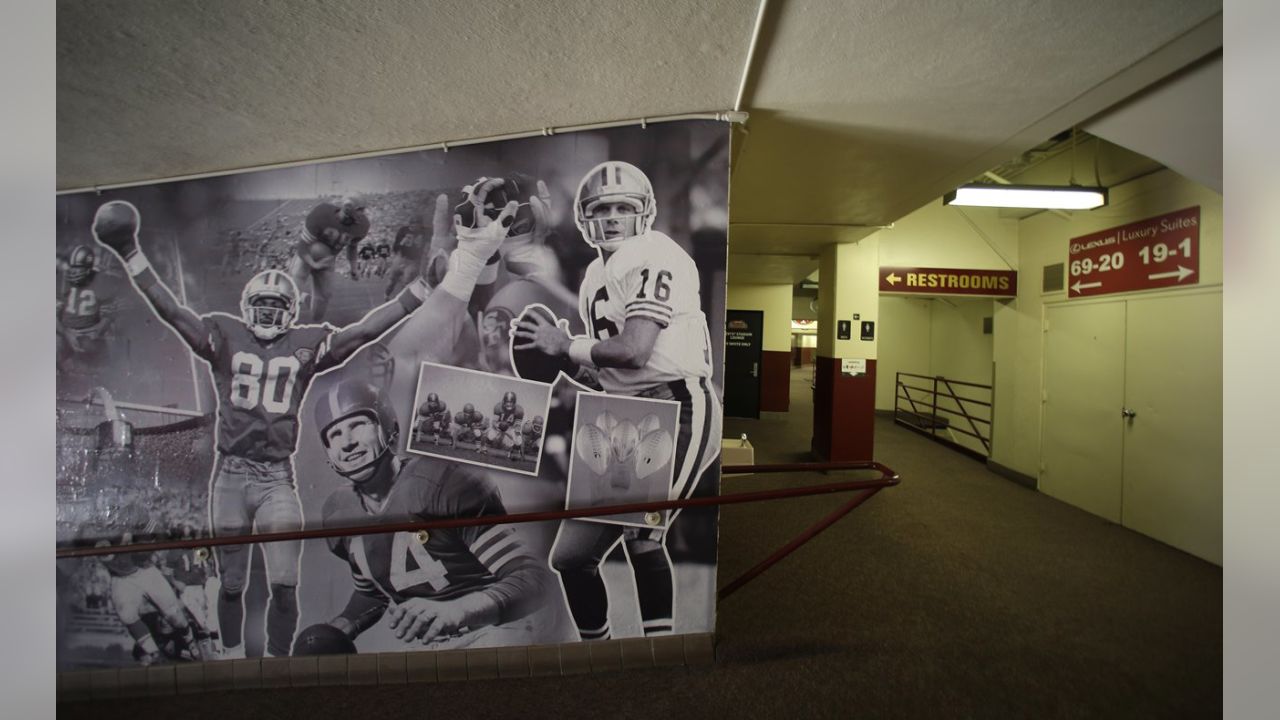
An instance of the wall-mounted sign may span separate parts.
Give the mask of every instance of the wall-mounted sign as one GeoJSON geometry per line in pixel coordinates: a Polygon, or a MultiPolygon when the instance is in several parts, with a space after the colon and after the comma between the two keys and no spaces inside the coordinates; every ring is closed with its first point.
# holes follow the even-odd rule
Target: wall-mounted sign
{"type": "Polygon", "coordinates": [[[874,340],[874,332],[875,321],[861,321],[861,340],[868,341],[874,340]]]}
{"type": "Polygon", "coordinates": [[[1068,298],[1082,297],[1182,285],[1196,285],[1199,281],[1200,208],[1197,206],[1070,239],[1068,251],[1068,298]]]}
{"type": "Polygon", "coordinates": [[[997,270],[901,267],[881,267],[879,275],[879,290],[883,293],[904,293],[938,295],[968,295],[998,297],[1015,297],[1017,293],[1017,272],[1012,270],[997,270]]]}
{"type": "Polygon", "coordinates": [[[851,321],[843,320],[839,320],[837,323],[837,340],[847,340],[851,339],[851,321]]]}
{"type": "Polygon", "coordinates": [[[859,358],[846,359],[841,359],[841,370],[842,374],[855,376],[866,374],[866,360],[859,358]]]}

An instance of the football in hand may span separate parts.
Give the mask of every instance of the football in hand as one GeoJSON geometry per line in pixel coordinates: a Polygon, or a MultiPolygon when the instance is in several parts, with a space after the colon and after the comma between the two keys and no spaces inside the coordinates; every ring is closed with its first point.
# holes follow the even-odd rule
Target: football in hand
{"type": "Polygon", "coordinates": [[[295,641],[292,654],[296,656],[330,655],[335,654],[354,654],[358,652],[353,641],[339,629],[329,624],[321,623],[307,627],[298,634],[295,641]]]}
{"type": "MultiPolygon", "coordinates": [[[[574,363],[566,357],[555,357],[547,355],[536,347],[519,350],[512,349],[512,364],[518,376],[525,379],[548,383],[554,382],[561,371],[571,376],[575,373],[574,363]]],[[[548,309],[541,305],[530,305],[521,312],[517,319],[517,324],[535,315],[539,315],[545,322],[555,326],[559,319],[548,309]]]]}
{"type": "Polygon", "coordinates": [[[102,243],[120,253],[130,248],[136,243],[135,236],[139,228],[140,220],[139,213],[131,203],[120,201],[111,201],[99,207],[95,215],[92,228],[94,236],[102,243]]]}

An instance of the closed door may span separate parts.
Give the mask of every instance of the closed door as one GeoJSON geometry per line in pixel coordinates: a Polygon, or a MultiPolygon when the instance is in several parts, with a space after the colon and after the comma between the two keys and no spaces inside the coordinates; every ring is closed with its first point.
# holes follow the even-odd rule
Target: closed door
{"type": "Polygon", "coordinates": [[[1214,563],[1222,562],[1222,310],[1220,293],[1190,294],[1051,308],[1046,313],[1041,491],[1214,563]]]}
{"type": "Polygon", "coordinates": [[[1134,416],[1124,424],[1123,525],[1215,563],[1222,563],[1222,295],[1217,293],[1128,301],[1125,386],[1127,405],[1134,416]]]}
{"type": "Polygon", "coordinates": [[[759,418],[760,382],[760,369],[762,354],[763,311],[728,310],[726,314],[725,379],[724,414],[731,417],[759,418]]]}
{"type": "Polygon", "coordinates": [[[1121,408],[1124,396],[1125,311],[1123,302],[1101,304],[1053,306],[1047,310],[1044,361],[1042,464],[1039,484],[1042,492],[1117,523],[1121,521],[1123,444],[1121,408]]]}

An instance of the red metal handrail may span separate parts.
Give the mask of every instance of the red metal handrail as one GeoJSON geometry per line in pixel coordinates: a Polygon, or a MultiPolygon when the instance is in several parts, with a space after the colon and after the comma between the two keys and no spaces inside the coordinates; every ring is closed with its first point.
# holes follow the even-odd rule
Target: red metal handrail
{"type": "Polygon", "coordinates": [[[993,403],[957,394],[954,384],[994,391],[994,386],[955,380],[941,376],[928,377],[911,373],[899,372],[895,378],[896,384],[894,412],[895,421],[942,443],[979,457],[989,457],[991,449],[992,420],[971,413],[967,405],[989,408],[995,408],[993,403]],[[940,421],[944,419],[948,422],[946,427],[951,431],[973,437],[981,443],[983,449],[981,453],[938,434],[940,421]],[[912,385],[904,381],[904,377],[920,378],[932,381],[930,388],[912,385]],[[906,421],[900,416],[904,413],[929,422],[928,428],[906,421]],[[949,417],[945,418],[940,413],[960,418],[968,423],[969,431],[958,426],[949,417]],[[910,390],[916,390],[929,396],[929,400],[913,398],[910,390]],[[951,400],[956,407],[947,407],[939,404],[940,397],[951,400]],[[983,434],[977,424],[986,425],[987,435],[983,434]],[[904,410],[902,403],[903,399],[911,407],[910,411],[904,410]],[[926,413],[920,409],[927,402],[926,413]],[[940,383],[946,390],[939,388],[940,383]]]}
{"type": "Polygon", "coordinates": [[[256,534],[171,540],[93,547],[64,547],[56,549],[56,559],[80,558],[132,552],[150,552],[174,549],[191,549],[240,544],[252,544],[413,531],[532,522],[613,515],[626,513],[755,502],[823,494],[859,491],[875,491],[898,484],[900,479],[896,472],[879,462],[812,463],[723,466],[722,474],[876,470],[881,476],[871,480],[857,480],[802,487],[670,500],[551,511],[542,511],[490,516],[327,528],[256,534]]]}

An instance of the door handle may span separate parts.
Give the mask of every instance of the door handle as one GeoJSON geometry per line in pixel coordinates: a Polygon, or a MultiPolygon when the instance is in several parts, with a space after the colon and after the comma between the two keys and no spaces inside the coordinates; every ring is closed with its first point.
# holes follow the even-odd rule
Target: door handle
{"type": "Polygon", "coordinates": [[[1135,418],[1137,414],[1136,411],[1126,407],[1122,407],[1121,413],[1123,418],[1132,420],[1131,419],[1135,418]]]}
{"type": "Polygon", "coordinates": [[[752,369],[751,373],[752,377],[758,377],[758,363],[753,363],[752,369]]]}

